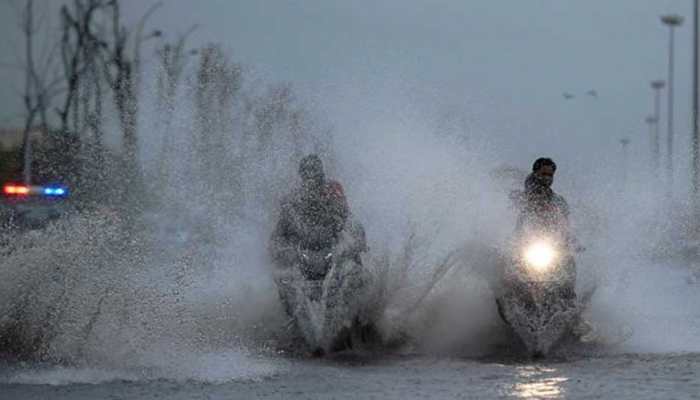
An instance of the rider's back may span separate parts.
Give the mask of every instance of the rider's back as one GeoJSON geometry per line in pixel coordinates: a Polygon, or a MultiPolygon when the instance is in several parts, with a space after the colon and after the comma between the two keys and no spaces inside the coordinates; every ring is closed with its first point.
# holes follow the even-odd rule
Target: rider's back
{"type": "Polygon", "coordinates": [[[316,192],[310,193],[302,188],[298,188],[282,200],[278,224],[272,238],[285,244],[298,246],[304,249],[318,250],[332,246],[338,238],[339,232],[343,229],[349,214],[349,210],[342,186],[337,181],[328,181],[316,192]]]}

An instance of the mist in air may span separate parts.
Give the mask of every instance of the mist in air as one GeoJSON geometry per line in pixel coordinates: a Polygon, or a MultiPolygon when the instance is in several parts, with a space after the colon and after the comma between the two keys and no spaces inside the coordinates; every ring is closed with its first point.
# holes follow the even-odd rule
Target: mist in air
{"type": "MultiPolygon", "coordinates": [[[[490,355],[499,347],[503,326],[497,314],[492,287],[499,261],[513,233],[516,213],[508,194],[520,188],[536,157],[552,157],[559,164],[553,189],[568,200],[576,235],[587,250],[578,257],[578,288],[596,288],[587,318],[597,325],[611,345],[600,350],[606,353],[700,352],[697,321],[692,314],[700,299],[686,253],[693,228],[688,222],[687,179],[687,123],[677,123],[679,153],[673,198],[666,197],[664,181],[653,176],[643,116],[651,100],[645,82],[664,72],[662,59],[622,77],[629,64],[616,55],[620,42],[567,46],[591,31],[571,20],[580,11],[598,21],[606,35],[616,28],[626,39],[641,28],[630,24],[613,24],[592,5],[513,5],[511,11],[484,4],[470,8],[458,2],[439,1],[432,8],[415,4],[380,30],[395,1],[378,2],[373,12],[360,6],[320,4],[309,9],[285,3],[274,10],[259,3],[236,6],[215,1],[191,11],[190,2],[168,2],[152,20],[166,28],[184,14],[202,24],[186,42],[199,52],[189,55],[172,89],[157,56],[145,64],[139,104],[139,164],[146,182],[131,199],[67,215],[44,230],[21,233],[0,263],[0,352],[27,355],[38,367],[12,375],[11,382],[34,383],[96,382],[161,378],[213,382],[267,377],[288,369],[288,331],[273,279],[267,244],[278,214],[279,199],[298,185],[297,162],[304,154],[319,152],[331,177],[343,183],[352,212],[365,226],[370,248],[364,263],[385,280],[380,327],[388,340],[405,336],[417,351],[429,354],[490,355]],[[224,25],[226,12],[235,26],[248,14],[252,21],[230,33],[224,25]],[[334,21],[355,20],[345,36],[331,26],[334,21]],[[414,24],[425,12],[444,24],[414,24]],[[511,20],[502,30],[483,21],[503,20],[505,12],[511,20]],[[323,34],[349,47],[344,51],[324,42],[323,34]],[[625,154],[619,142],[621,137],[633,138],[625,154]],[[294,31],[284,46],[275,42],[294,31]],[[561,93],[575,92],[576,98],[567,101],[561,93]],[[561,21],[547,19],[562,10],[561,21]],[[271,23],[286,11],[288,19],[271,23]],[[254,18],[265,23],[253,29],[254,18]],[[585,94],[596,88],[598,97],[585,94]]],[[[106,125],[107,142],[119,147],[119,128],[111,116],[106,125]]],[[[125,15],[135,19],[147,7],[139,2],[125,2],[125,15]]],[[[618,18],[626,7],[606,4],[618,18]]],[[[643,11],[654,17],[658,10],[648,2],[643,11]]],[[[642,40],[638,47],[664,45],[642,40]]],[[[689,112],[679,104],[678,116],[689,112]]]]}

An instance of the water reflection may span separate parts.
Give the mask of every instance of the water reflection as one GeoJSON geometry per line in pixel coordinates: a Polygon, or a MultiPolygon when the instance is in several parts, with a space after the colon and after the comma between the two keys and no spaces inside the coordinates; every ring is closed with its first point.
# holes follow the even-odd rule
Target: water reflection
{"type": "Polygon", "coordinates": [[[514,385],[510,394],[521,399],[557,399],[564,398],[565,392],[563,385],[569,379],[558,375],[556,369],[543,367],[527,366],[529,367],[522,367],[517,369],[517,378],[519,382],[514,385]]]}

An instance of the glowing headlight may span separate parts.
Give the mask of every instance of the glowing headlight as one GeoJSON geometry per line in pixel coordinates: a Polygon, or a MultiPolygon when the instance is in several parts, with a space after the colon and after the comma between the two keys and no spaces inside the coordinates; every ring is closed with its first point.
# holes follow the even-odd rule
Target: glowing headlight
{"type": "Polygon", "coordinates": [[[527,247],[524,254],[524,259],[527,265],[540,272],[544,272],[550,268],[554,262],[557,254],[552,245],[546,242],[535,242],[527,247]]]}

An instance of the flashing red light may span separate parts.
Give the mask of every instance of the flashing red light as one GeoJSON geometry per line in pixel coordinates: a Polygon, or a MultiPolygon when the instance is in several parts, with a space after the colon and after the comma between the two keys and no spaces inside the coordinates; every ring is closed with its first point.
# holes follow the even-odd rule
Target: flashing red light
{"type": "Polygon", "coordinates": [[[5,185],[3,189],[3,192],[8,195],[25,195],[29,194],[29,189],[27,186],[19,185],[5,185]]]}

